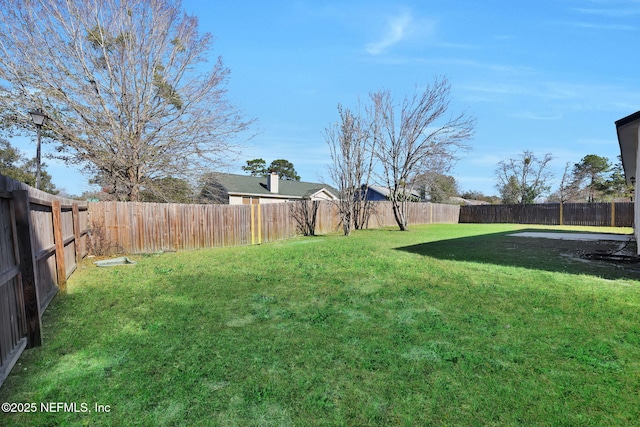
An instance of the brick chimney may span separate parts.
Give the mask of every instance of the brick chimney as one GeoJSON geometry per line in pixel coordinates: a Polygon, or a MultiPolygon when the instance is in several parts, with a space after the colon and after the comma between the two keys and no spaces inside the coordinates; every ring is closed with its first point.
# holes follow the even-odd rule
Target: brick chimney
{"type": "Polygon", "coordinates": [[[272,193],[278,193],[279,191],[279,177],[277,173],[275,172],[271,172],[267,177],[267,189],[272,193]]]}

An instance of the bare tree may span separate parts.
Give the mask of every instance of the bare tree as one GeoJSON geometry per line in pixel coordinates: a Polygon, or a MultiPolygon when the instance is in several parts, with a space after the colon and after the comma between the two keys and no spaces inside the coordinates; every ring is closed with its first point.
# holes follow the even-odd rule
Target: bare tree
{"type": "Polygon", "coordinates": [[[46,130],[49,137],[59,143],[58,156],[66,161],[89,166],[91,172],[101,174],[129,200],[138,200],[142,189],[148,189],[164,177],[189,178],[192,172],[201,173],[229,159],[238,147],[233,137],[251,125],[225,98],[228,73],[220,58],[207,65],[212,43],[212,34],[199,32],[197,19],[182,12],[180,0],[0,0],[0,116],[0,122],[20,127],[28,123],[25,108],[42,108],[50,118],[46,130]]]}
{"type": "Polygon", "coordinates": [[[375,152],[382,165],[381,179],[390,190],[390,197],[396,222],[401,230],[408,230],[408,220],[407,211],[418,176],[430,171],[441,173],[448,171],[457,158],[458,151],[468,149],[466,142],[474,133],[475,119],[462,114],[446,117],[450,103],[450,85],[445,77],[435,78],[432,85],[425,88],[421,93],[417,92],[411,97],[405,97],[401,104],[396,104],[388,91],[381,91],[372,94],[373,110],[372,114],[374,139],[377,145],[375,152]]]}
{"type": "Polygon", "coordinates": [[[549,191],[550,187],[548,183],[552,176],[548,167],[553,155],[547,152],[541,160],[532,152],[526,149],[519,157],[499,162],[496,171],[496,175],[498,179],[498,188],[504,196],[505,193],[512,194],[514,200],[512,202],[520,204],[528,204],[533,203],[540,196],[549,191]]]}
{"type": "Polygon", "coordinates": [[[577,199],[579,194],[581,190],[578,184],[570,172],[570,167],[571,163],[567,162],[563,171],[559,188],[557,192],[556,197],[560,203],[565,203],[577,199]]]}
{"type": "Polygon", "coordinates": [[[317,217],[319,206],[319,200],[302,199],[304,200],[289,203],[289,213],[296,223],[298,232],[299,232],[305,236],[315,236],[315,230],[317,222],[317,217]]]}
{"type": "Polygon", "coordinates": [[[357,229],[364,226],[370,213],[371,203],[366,200],[366,193],[374,163],[373,151],[375,147],[370,139],[371,135],[368,126],[361,115],[355,114],[350,110],[338,105],[340,120],[325,130],[325,140],[329,146],[332,163],[329,167],[330,176],[339,191],[339,198],[336,202],[341,219],[344,235],[349,236],[353,227],[357,229]]]}

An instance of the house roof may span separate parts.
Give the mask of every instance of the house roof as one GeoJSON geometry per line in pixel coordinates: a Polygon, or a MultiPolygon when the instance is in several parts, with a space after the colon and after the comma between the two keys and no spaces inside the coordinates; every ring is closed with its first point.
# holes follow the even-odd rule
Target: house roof
{"type": "Polygon", "coordinates": [[[279,179],[278,186],[278,193],[271,193],[267,187],[267,177],[256,177],[243,175],[219,173],[215,173],[214,176],[217,182],[221,184],[229,194],[236,195],[258,196],[288,198],[308,198],[320,192],[324,191],[336,198],[338,197],[338,192],[330,186],[325,184],[286,180],[279,179]]]}
{"type": "MultiPolygon", "coordinates": [[[[382,196],[389,197],[389,196],[391,192],[389,188],[381,186],[375,185],[369,185],[369,189],[378,193],[382,195],[382,196]]],[[[413,189],[411,193],[413,196],[420,197],[420,193],[417,189],[413,189]]]]}
{"type": "Polygon", "coordinates": [[[615,122],[621,154],[622,162],[627,184],[630,184],[637,179],[636,175],[636,168],[638,144],[638,132],[640,124],[640,110],[615,122]]]}
{"type": "Polygon", "coordinates": [[[455,202],[464,205],[469,205],[473,206],[478,205],[489,205],[490,203],[485,201],[469,199],[463,199],[465,198],[454,196],[456,197],[451,197],[448,199],[452,202],[455,202]]]}

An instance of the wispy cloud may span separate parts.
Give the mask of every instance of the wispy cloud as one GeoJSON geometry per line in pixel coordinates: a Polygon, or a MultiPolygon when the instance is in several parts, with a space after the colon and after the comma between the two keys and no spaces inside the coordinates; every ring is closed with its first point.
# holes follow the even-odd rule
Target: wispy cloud
{"type": "Polygon", "coordinates": [[[509,117],[519,119],[539,121],[546,121],[561,120],[564,116],[561,114],[543,114],[527,111],[522,111],[524,112],[519,112],[507,115],[509,117]]]}
{"type": "Polygon", "coordinates": [[[635,31],[639,28],[631,25],[621,24],[607,24],[584,22],[571,22],[567,24],[575,27],[588,29],[599,30],[629,31],[635,31]]]}
{"type": "Polygon", "coordinates": [[[472,97],[477,100],[497,100],[505,96],[516,96],[520,97],[525,96],[529,96],[533,94],[530,87],[526,85],[517,83],[512,83],[490,82],[486,81],[484,82],[467,84],[463,84],[458,87],[460,91],[465,94],[465,97],[472,97]]]}
{"type": "Polygon", "coordinates": [[[413,20],[412,14],[408,11],[404,11],[399,15],[391,17],[388,23],[384,34],[380,40],[376,42],[367,44],[366,49],[369,54],[374,55],[378,55],[384,52],[392,46],[402,41],[407,35],[413,20]]]}
{"type": "Polygon", "coordinates": [[[499,73],[517,75],[519,76],[525,73],[529,73],[533,71],[532,67],[516,65],[473,60],[474,59],[454,58],[449,57],[447,58],[436,58],[431,62],[449,65],[453,65],[468,68],[474,68],[499,73]]]}
{"type": "Polygon", "coordinates": [[[504,159],[504,152],[497,154],[482,154],[482,150],[479,150],[479,154],[474,155],[469,157],[468,162],[474,166],[495,167],[500,161],[504,159]]]}
{"type": "MultiPolygon", "coordinates": [[[[640,95],[635,88],[628,86],[586,82],[582,83],[559,81],[529,80],[517,82],[478,82],[460,86],[459,89],[465,99],[483,102],[505,102],[510,99],[516,98],[523,102],[534,102],[535,100],[549,102],[561,111],[613,111],[637,109],[637,100],[640,95]]],[[[548,119],[551,120],[554,116],[552,112],[548,119]]],[[[532,115],[529,119],[534,119],[532,115]]]]}
{"type": "Polygon", "coordinates": [[[636,25],[628,23],[628,18],[633,18],[640,15],[640,1],[636,0],[608,0],[604,1],[598,0],[590,0],[591,5],[584,5],[587,7],[576,7],[571,10],[587,19],[588,20],[581,19],[572,22],[562,23],[562,24],[580,28],[596,30],[623,31],[635,31],[639,29],[636,25]],[[590,17],[600,20],[598,22],[591,21],[590,17]],[[600,22],[604,20],[608,20],[610,22],[600,22]],[[626,21],[622,24],[620,20],[626,21]]]}
{"type": "Polygon", "coordinates": [[[617,143],[615,136],[609,139],[599,138],[581,138],[576,140],[577,143],[582,146],[599,147],[606,147],[615,146],[617,143]]]}
{"type": "Polygon", "coordinates": [[[640,14],[640,9],[634,8],[624,7],[626,8],[613,8],[601,9],[589,8],[580,8],[574,9],[576,12],[587,15],[604,16],[602,17],[621,18],[625,17],[634,16],[640,14]]]}
{"type": "MultiPolygon", "coordinates": [[[[470,69],[475,69],[508,75],[521,76],[524,74],[529,74],[533,71],[532,67],[507,64],[486,62],[460,57],[441,57],[398,55],[388,55],[383,57],[379,56],[373,59],[366,60],[391,65],[413,65],[447,67],[460,67],[470,69]]],[[[468,45],[467,50],[476,49],[474,46],[468,45]]],[[[439,47],[443,45],[435,43],[434,46],[439,47]]]]}

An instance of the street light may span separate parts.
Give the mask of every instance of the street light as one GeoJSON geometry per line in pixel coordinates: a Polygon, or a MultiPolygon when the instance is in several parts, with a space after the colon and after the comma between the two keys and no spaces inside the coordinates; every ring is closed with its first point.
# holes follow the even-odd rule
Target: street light
{"type": "Polygon", "coordinates": [[[37,160],[36,183],[36,188],[40,190],[41,172],[41,128],[45,123],[48,117],[46,115],[41,109],[38,109],[29,111],[29,113],[33,122],[37,128],[37,160]]]}

